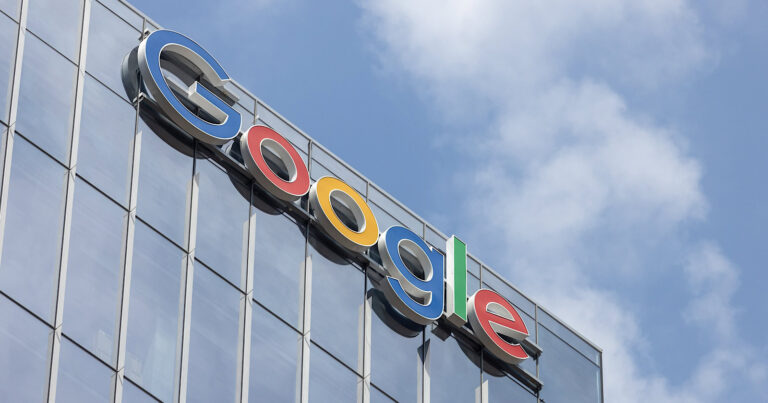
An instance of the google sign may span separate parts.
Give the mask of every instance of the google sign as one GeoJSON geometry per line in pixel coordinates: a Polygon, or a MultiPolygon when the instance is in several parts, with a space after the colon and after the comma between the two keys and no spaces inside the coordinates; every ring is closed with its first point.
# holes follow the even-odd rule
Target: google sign
{"type": "Polygon", "coordinates": [[[200,141],[218,146],[232,140],[238,141],[247,170],[261,187],[276,198],[286,202],[293,202],[308,194],[309,204],[322,230],[342,247],[353,253],[365,253],[371,248],[377,248],[387,277],[379,285],[388,302],[407,318],[424,326],[443,317],[458,328],[469,322],[476,338],[496,357],[509,364],[518,364],[529,357],[520,344],[530,333],[517,310],[504,298],[493,290],[482,289],[467,297],[467,262],[466,245],[453,235],[447,242],[445,256],[433,249],[411,230],[401,226],[392,226],[381,232],[374,215],[363,197],[342,180],[332,177],[323,177],[312,184],[306,164],[292,144],[277,132],[266,126],[252,126],[244,133],[240,132],[242,116],[212,91],[217,91],[229,98],[236,99],[226,88],[229,77],[219,63],[204,49],[186,36],[167,30],[158,30],[145,37],[139,46],[137,57],[143,83],[166,117],[184,131],[200,141]],[[168,62],[181,64],[200,73],[197,81],[186,88],[166,78],[163,70],[168,62]],[[288,172],[275,172],[268,162],[270,158],[279,160],[288,172]],[[334,206],[343,205],[354,222],[339,216],[334,206]],[[191,104],[205,112],[207,119],[191,111],[186,105],[191,104]]]}

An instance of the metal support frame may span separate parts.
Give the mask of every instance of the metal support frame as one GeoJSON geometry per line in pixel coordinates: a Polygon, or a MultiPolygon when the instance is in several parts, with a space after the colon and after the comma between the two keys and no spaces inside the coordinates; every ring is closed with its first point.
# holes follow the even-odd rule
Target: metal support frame
{"type": "Polygon", "coordinates": [[[133,262],[134,238],[137,218],[136,214],[138,194],[138,186],[142,132],[139,129],[141,98],[139,96],[134,105],[136,109],[134,127],[133,154],[131,166],[130,186],[122,268],[120,309],[119,313],[116,373],[113,394],[113,402],[118,403],[122,402],[123,389],[125,380],[125,365],[127,330],[133,262]]]}
{"type": "MultiPolygon", "coordinates": [[[[179,374],[177,392],[174,398],[175,402],[186,402],[188,376],[189,348],[190,342],[193,289],[197,227],[197,219],[199,192],[199,174],[197,170],[196,158],[193,163],[193,175],[188,186],[188,193],[185,248],[187,252],[183,263],[184,267],[181,284],[180,311],[182,313],[180,317],[179,340],[177,344],[178,354],[181,358],[178,370],[179,374]]],[[[197,154],[197,141],[194,150],[197,154]]]]}
{"type": "Polygon", "coordinates": [[[301,323],[300,365],[297,369],[299,386],[297,390],[296,402],[300,403],[308,403],[309,399],[309,385],[311,334],[311,309],[312,287],[312,259],[309,253],[309,225],[305,230],[305,259],[304,268],[301,285],[301,300],[300,309],[301,323]]]}
{"type": "Polygon", "coordinates": [[[10,177],[12,164],[13,146],[16,134],[15,129],[18,110],[18,103],[20,92],[21,71],[22,67],[26,30],[28,7],[28,0],[21,0],[16,43],[16,49],[11,86],[11,93],[8,120],[9,125],[6,133],[3,164],[0,191],[0,263],[2,258],[3,243],[5,231],[10,177]]]}
{"type": "Polygon", "coordinates": [[[68,266],[73,204],[76,180],[76,172],[78,157],[81,116],[83,100],[83,92],[85,80],[85,66],[87,55],[88,36],[90,21],[91,0],[82,0],[80,44],[77,66],[76,86],[69,154],[64,212],[58,281],[54,319],[54,335],[52,343],[50,372],[48,390],[48,402],[55,402],[59,371],[59,358],[61,346],[64,304],[68,266]]]}

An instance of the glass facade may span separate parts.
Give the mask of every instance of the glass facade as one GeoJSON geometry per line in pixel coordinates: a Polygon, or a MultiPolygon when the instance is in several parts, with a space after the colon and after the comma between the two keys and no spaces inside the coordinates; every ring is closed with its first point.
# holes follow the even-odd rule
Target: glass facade
{"type": "MultiPolygon", "coordinates": [[[[376,286],[382,277],[374,267],[377,255],[350,255],[325,236],[308,210],[306,198],[291,204],[280,203],[265,193],[246,173],[235,146],[214,147],[197,142],[164,121],[151,99],[127,94],[120,76],[124,58],[139,44],[142,29],[156,29],[154,23],[119,0],[0,0],[0,257],[0,395],[5,402],[129,402],[285,402],[602,402],[602,352],[470,255],[468,289],[492,288],[516,306],[530,331],[531,358],[516,366],[504,365],[477,342],[468,326],[457,329],[444,324],[416,325],[396,311],[376,286]]],[[[252,121],[271,126],[292,142],[310,167],[312,179],[327,175],[337,176],[366,196],[381,225],[406,225],[442,252],[446,237],[246,91],[235,86],[245,127],[252,121]]]]}

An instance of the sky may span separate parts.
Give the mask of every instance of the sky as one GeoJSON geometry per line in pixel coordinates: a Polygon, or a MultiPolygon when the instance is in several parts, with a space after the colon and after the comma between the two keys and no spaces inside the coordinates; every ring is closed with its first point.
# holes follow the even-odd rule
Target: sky
{"type": "Polygon", "coordinates": [[[455,234],[467,241],[469,250],[603,349],[606,402],[673,402],[768,401],[768,298],[765,294],[768,227],[768,188],[766,184],[768,132],[768,2],[743,0],[548,0],[431,0],[327,1],[295,0],[131,1],[164,27],[189,35],[212,53],[238,82],[446,234],[455,234]]]}

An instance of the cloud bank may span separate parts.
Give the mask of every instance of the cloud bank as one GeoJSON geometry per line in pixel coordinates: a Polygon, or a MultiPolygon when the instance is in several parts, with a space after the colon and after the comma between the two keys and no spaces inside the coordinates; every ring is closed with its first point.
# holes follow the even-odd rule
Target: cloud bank
{"type": "Polygon", "coordinates": [[[603,348],[606,402],[718,402],[743,378],[756,385],[765,380],[765,370],[737,339],[737,313],[732,298],[738,287],[738,271],[712,242],[682,242],[676,235],[691,222],[705,218],[708,204],[701,188],[702,166],[687,152],[686,137],[631,109],[622,93],[634,91],[658,94],[711,68],[718,54],[703,41],[703,28],[691,2],[680,0],[633,0],[535,1],[531,0],[429,1],[363,1],[364,24],[374,35],[384,69],[405,73],[437,110],[455,123],[471,121],[477,131],[467,138],[450,138],[457,147],[476,150],[465,182],[476,199],[464,201],[469,205],[484,205],[463,220],[482,224],[472,229],[474,240],[505,245],[498,260],[512,263],[500,270],[603,348]],[[691,299],[680,320],[698,327],[711,343],[728,338],[730,346],[701,353],[707,357],[681,382],[672,383],[663,373],[648,372],[639,362],[647,347],[637,310],[601,278],[625,270],[629,276],[653,276],[661,273],[642,258],[669,240],[680,241],[674,249],[689,263],[677,265],[685,284],[678,284],[691,299]]]}

